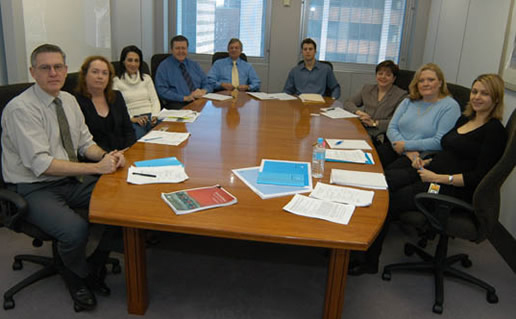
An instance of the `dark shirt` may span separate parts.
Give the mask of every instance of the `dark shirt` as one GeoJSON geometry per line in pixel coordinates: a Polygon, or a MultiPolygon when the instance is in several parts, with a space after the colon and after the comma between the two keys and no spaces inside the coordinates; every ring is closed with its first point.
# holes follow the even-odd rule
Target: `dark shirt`
{"type": "Polygon", "coordinates": [[[125,102],[120,92],[115,90],[115,99],[113,103],[109,104],[109,113],[106,118],[99,116],[93,103],[90,98],[76,94],[76,98],[84,115],[85,121],[97,145],[106,151],[121,150],[134,144],[136,140],[135,132],[130,121],[125,102]]]}
{"type": "Polygon", "coordinates": [[[435,155],[427,169],[439,174],[463,174],[464,187],[454,187],[454,196],[463,198],[470,201],[476,187],[487,173],[496,163],[500,158],[504,152],[507,140],[506,130],[498,119],[492,119],[480,127],[465,134],[458,133],[457,129],[468,122],[468,118],[461,116],[453,129],[443,136],[441,143],[443,150],[435,155]]]}

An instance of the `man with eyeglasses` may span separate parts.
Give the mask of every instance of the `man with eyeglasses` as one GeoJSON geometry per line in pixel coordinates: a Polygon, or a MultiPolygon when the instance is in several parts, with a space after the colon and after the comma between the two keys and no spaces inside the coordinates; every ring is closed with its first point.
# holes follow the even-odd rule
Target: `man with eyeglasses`
{"type": "Polygon", "coordinates": [[[71,94],[61,91],[67,75],[67,69],[64,52],[58,46],[45,44],[38,47],[32,52],[30,72],[36,83],[9,102],[4,110],[1,122],[2,128],[2,174],[8,188],[22,195],[28,203],[28,211],[26,220],[57,240],[57,252],[63,264],[61,273],[68,287],[74,303],[82,309],[93,309],[96,305],[96,299],[92,289],[102,294],[109,294],[109,289],[98,276],[98,272],[109,252],[105,247],[110,239],[103,237],[94,253],[86,260],[86,246],[88,239],[88,223],[87,216],[80,216],[72,209],[87,208],[93,188],[98,178],[91,175],[110,174],[125,165],[124,153],[117,151],[108,153],[94,143],[77,101],[71,94]],[[78,153],[92,162],[82,163],[77,161],[78,153]]]}

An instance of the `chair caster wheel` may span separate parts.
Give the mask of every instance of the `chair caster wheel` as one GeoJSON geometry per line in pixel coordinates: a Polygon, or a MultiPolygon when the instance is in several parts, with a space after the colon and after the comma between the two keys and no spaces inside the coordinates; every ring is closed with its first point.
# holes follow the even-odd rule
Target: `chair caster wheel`
{"type": "Polygon", "coordinates": [[[405,244],[404,249],[404,254],[407,256],[412,256],[415,252],[415,251],[414,247],[409,244],[405,244]]]}
{"type": "Polygon", "coordinates": [[[390,271],[385,271],[384,269],[384,272],[382,274],[382,279],[385,281],[390,281],[391,279],[391,275],[390,271]]]}
{"type": "Polygon", "coordinates": [[[4,297],[4,302],[3,306],[4,310],[9,310],[14,308],[15,307],[15,303],[12,297],[8,298],[4,297]]]}
{"type": "Polygon", "coordinates": [[[21,270],[23,267],[22,261],[18,260],[16,260],[13,262],[12,269],[16,271],[18,270],[21,270]]]}
{"type": "Polygon", "coordinates": [[[426,248],[428,241],[427,239],[423,238],[421,239],[417,242],[417,244],[419,247],[424,249],[425,248],[426,248]]]}
{"type": "Polygon", "coordinates": [[[471,261],[469,258],[465,258],[461,260],[461,265],[465,268],[470,268],[472,266],[472,262],[471,261]]]}
{"type": "Polygon", "coordinates": [[[495,292],[488,292],[487,295],[487,299],[488,303],[493,304],[498,303],[499,300],[495,292]]]}
{"type": "Polygon", "coordinates": [[[433,312],[437,314],[442,314],[443,310],[443,306],[440,304],[434,304],[434,305],[432,309],[433,312]]]}
{"type": "Polygon", "coordinates": [[[74,311],[76,312],[80,312],[84,310],[84,309],[86,309],[81,306],[75,303],[74,304],[74,311]]]}
{"type": "Polygon", "coordinates": [[[121,273],[121,269],[120,264],[114,264],[113,263],[112,268],[111,270],[113,274],[117,274],[121,273]]]}

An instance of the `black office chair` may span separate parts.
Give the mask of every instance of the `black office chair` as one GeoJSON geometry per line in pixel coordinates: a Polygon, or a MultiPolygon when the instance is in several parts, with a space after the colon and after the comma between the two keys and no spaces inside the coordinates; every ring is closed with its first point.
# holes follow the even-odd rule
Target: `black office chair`
{"type": "MultiPolygon", "coordinates": [[[[4,293],[4,300],[3,307],[7,310],[15,308],[14,295],[24,288],[40,280],[59,273],[61,263],[57,251],[56,240],[31,223],[27,222],[24,218],[27,214],[28,208],[27,204],[23,197],[16,193],[6,188],[1,171],[2,169],[0,161],[0,224],[16,232],[26,234],[33,239],[33,247],[41,247],[44,241],[48,241],[52,242],[52,256],[48,257],[32,255],[15,255],[12,270],[22,270],[24,261],[35,263],[44,267],[23,280],[12,287],[4,293]]],[[[0,86],[0,119],[6,105],[9,101],[31,85],[30,83],[23,83],[11,85],[0,86]]],[[[112,265],[112,273],[121,273],[121,268],[118,260],[114,258],[109,258],[107,263],[112,265]]],[[[76,211],[83,216],[87,215],[86,209],[76,211]]],[[[74,304],[74,309],[78,311],[82,310],[80,306],[74,304]]],[[[1,158],[2,148],[0,144],[0,156],[1,158]]],[[[71,88],[73,83],[68,83],[71,88]]],[[[0,126],[0,137],[2,132],[0,126]]]]}
{"type": "MultiPolygon", "coordinates": [[[[220,59],[225,58],[229,56],[229,53],[227,52],[215,52],[212,56],[212,66],[214,62],[220,59]]],[[[247,56],[243,53],[241,53],[240,56],[241,59],[247,62],[247,56]]]]}
{"type": "Polygon", "coordinates": [[[423,262],[393,264],[384,267],[382,278],[390,281],[392,271],[405,270],[413,270],[433,273],[435,277],[435,302],[433,306],[433,312],[441,314],[443,310],[444,286],[444,276],[451,276],[473,284],[485,289],[487,293],[486,298],[489,303],[497,303],[498,299],[495,289],[489,284],[451,266],[459,261],[463,267],[468,268],[473,265],[467,254],[447,255],[449,237],[455,237],[465,239],[479,243],[486,239],[493,229],[499,217],[500,199],[500,188],[513,169],[516,163],[516,111],[513,111],[506,128],[508,135],[508,142],[504,153],[498,162],[481,181],[474,192],[472,205],[456,198],[444,195],[422,193],[417,195],[415,200],[419,211],[406,212],[400,216],[400,221],[420,227],[425,224],[438,234],[439,240],[433,257],[417,246],[409,243],[405,244],[404,253],[409,256],[415,253],[422,258],[423,262]]]}
{"type": "Polygon", "coordinates": [[[161,62],[168,57],[172,55],[171,53],[163,53],[159,54],[154,54],[151,59],[151,75],[154,82],[157,70],[161,62]]]}

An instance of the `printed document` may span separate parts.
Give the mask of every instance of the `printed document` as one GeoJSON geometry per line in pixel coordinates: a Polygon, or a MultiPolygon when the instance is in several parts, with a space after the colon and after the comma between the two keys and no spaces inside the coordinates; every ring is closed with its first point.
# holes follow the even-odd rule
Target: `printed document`
{"type": "Polygon", "coordinates": [[[318,94],[311,94],[303,93],[305,94],[300,94],[299,97],[303,103],[325,103],[325,101],[322,95],[318,94]]]}
{"type": "Polygon", "coordinates": [[[354,139],[328,139],[327,137],[326,141],[331,148],[334,149],[357,149],[372,150],[371,146],[364,140],[354,139]]]}
{"type": "Polygon", "coordinates": [[[164,183],[178,183],[182,182],[188,178],[183,166],[177,165],[171,166],[165,166],[143,167],[137,167],[133,166],[129,167],[128,171],[127,182],[133,184],[141,185],[145,184],[164,183]]]}
{"type": "Polygon", "coordinates": [[[231,96],[214,93],[208,93],[201,97],[208,99],[210,99],[218,101],[223,101],[228,100],[234,98],[231,96]]]}
{"type": "Polygon", "coordinates": [[[325,152],[325,157],[326,161],[343,162],[353,163],[366,164],[374,164],[371,153],[366,153],[361,150],[343,150],[327,149],[325,152]]]}
{"type": "Polygon", "coordinates": [[[352,188],[332,185],[327,184],[318,182],[312,193],[308,196],[326,201],[350,204],[351,205],[363,207],[371,205],[373,200],[374,195],[374,191],[370,191],[360,190],[352,188]]]}
{"type": "Polygon", "coordinates": [[[337,169],[332,169],[330,179],[330,183],[335,184],[352,186],[375,189],[386,189],[388,188],[386,180],[384,175],[380,173],[365,172],[337,169]]]}
{"type": "Polygon", "coordinates": [[[157,117],[161,120],[167,122],[181,122],[190,123],[195,121],[200,114],[200,112],[195,111],[186,109],[180,110],[174,110],[162,109],[157,117]]]}
{"type": "Polygon", "coordinates": [[[354,118],[358,117],[357,115],[338,107],[333,107],[335,108],[330,108],[323,112],[321,114],[328,117],[333,119],[350,118],[354,118]]]}
{"type": "Polygon", "coordinates": [[[169,132],[153,130],[148,133],[138,140],[138,142],[152,143],[177,146],[189,138],[190,133],[169,132]]]}
{"type": "Polygon", "coordinates": [[[297,97],[284,93],[271,93],[271,94],[263,92],[248,92],[246,93],[260,100],[274,100],[272,99],[284,101],[287,100],[297,100],[297,97]]]}
{"type": "Polygon", "coordinates": [[[312,218],[317,218],[341,224],[348,224],[351,218],[355,208],[353,205],[349,205],[329,202],[296,194],[292,199],[283,209],[291,213],[312,218]]]}

